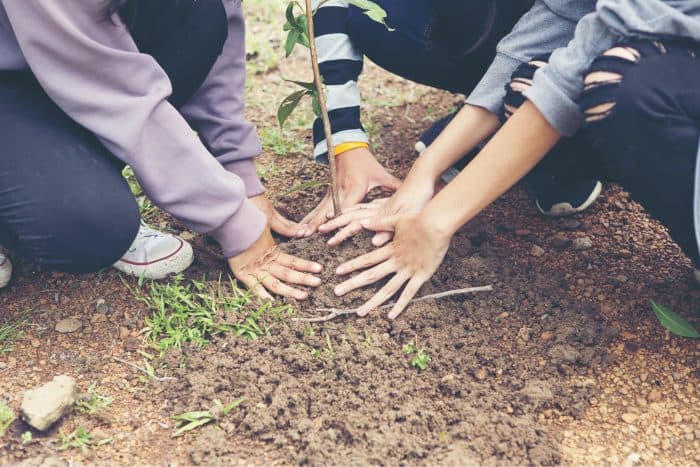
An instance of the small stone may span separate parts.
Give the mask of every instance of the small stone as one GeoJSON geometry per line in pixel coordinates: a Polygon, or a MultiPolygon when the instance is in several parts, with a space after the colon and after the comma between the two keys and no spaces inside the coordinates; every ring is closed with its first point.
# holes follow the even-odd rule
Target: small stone
{"type": "Polygon", "coordinates": [[[563,250],[567,248],[572,244],[572,240],[565,236],[561,235],[556,236],[552,237],[551,242],[552,247],[559,250],[563,250]]]}
{"type": "Polygon", "coordinates": [[[474,372],[474,376],[477,380],[482,381],[486,379],[487,377],[487,371],[481,367],[474,372]]]}
{"type": "Polygon", "coordinates": [[[588,237],[580,237],[573,240],[573,248],[580,251],[582,250],[586,250],[592,248],[593,244],[591,239],[588,237]]]}
{"type": "Polygon", "coordinates": [[[629,280],[627,276],[623,275],[619,275],[615,278],[621,283],[625,283],[629,280]]]}
{"type": "Polygon", "coordinates": [[[656,446],[660,444],[661,442],[657,435],[650,435],[648,438],[649,444],[653,445],[651,446],[656,446]]]}
{"type": "Polygon", "coordinates": [[[662,399],[662,395],[660,391],[656,389],[652,389],[649,393],[647,397],[647,401],[651,403],[654,402],[658,402],[662,399]]]}
{"type": "Polygon", "coordinates": [[[667,450],[671,448],[671,443],[668,439],[664,439],[661,444],[661,448],[664,450],[667,450]]]}
{"type": "Polygon", "coordinates": [[[623,413],[621,417],[624,422],[629,424],[633,424],[637,421],[639,417],[637,414],[631,413],[623,413]]]}
{"type": "Polygon", "coordinates": [[[73,317],[71,317],[58,321],[55,326],[55,330],[60,333],[72,333],[78,331],[83,325],[81,321],[73,317]]]}
{"type": "Polygon", "coordinates": [[[195,237],[195,236],[192,232],[185,230],[178,235],[182,240],[189,241],[193,240],[195,237]]]}
{"type": "Polygon", "coordinates": [[[108,305],[104,299],[99,299],[96,303],[95,310],[99,313],[107,315],[112,313],[114,311],[112,307],[108,305]]]}
{"type": "Polygon", "coordinates": [[[562,222],[562,228],[569,231],[573,231],[578,230],[581,225],[581,223],[577,220],[573,219],[569,219],[562,222]]]}
{"type": "Polygon", "coordinates": [[[544,255],[545,254],[545,250],[539,246],[537,245],[533,245],[531,249],[531,255],[535,257],[540,257],[544,255]]]}
{"type": "Polygon", "coordinates": [[[78,398],[79,392],[75,380],[71,377],[65,375],[61,375],[54,378],[51,382],[47,383],[40,387],[29,390],[24,393],[21,405],[21,414],[24,420],[31,426],[40,431],[45,431],[70,410],[78,398]]]}
{"type": "Polygon", "coordinates": [[[130,336],[130,332],[128,328],[123,326],[122,325],[119,329],[119,338],[123,340],[128,338],[130,336]]]}
{"type": "Polygon", "coordinates": [[[105,322],[108,320],[107,315],[103,313],[95,313],[91,318],[91,323],[94,324],[105,322]]]}
{"type": "Polygon", "coordinates": [[[540,336],[540,340],[543,342],[547,342],[551,341],[554,337],[554,335],[552,332],[548,331],[544,331],[540,336]]]}
{"type": "Polygon", "coordinates": [[[526,342],[530,340],[530,329],[526,327],[521,327],[517,335],[518,338],[526,342]]]}
{"type": "Polygon", "coordinates": [[[516,236],[518,236],[522,237],[529,236],[531,233],[531,231],[526,229],[518,229],[514,232],[516,236]]]}

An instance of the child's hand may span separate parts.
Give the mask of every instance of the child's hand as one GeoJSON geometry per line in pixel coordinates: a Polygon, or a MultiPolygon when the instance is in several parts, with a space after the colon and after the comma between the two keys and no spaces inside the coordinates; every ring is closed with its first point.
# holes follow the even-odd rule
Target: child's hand
{"type": "Polygon", "coordinates": [[[353,290],[374,283],[388,275],[394,274],[390,281],[356,311],[359,316],[364,316],[387,301],[405,284],[407,285],[387,316],[393,320],[402,312],[424,283],[433,275],[440,265],[448,249],[451,237],[435,229],[434,224],[421,214],[410,214],[365,221],[361,224],[369,230],[394,232],[394,240],[385,246],[339,266],[335,272],[339,275],[345,275],[363,269],[361,273],[335,287],[336,295],[341,296],[353,290]]]}
{"type": "Polygon", "coordinates": [[[271,230],[281,235],[288,237],[298,237],[300,228],[299,224],[292,221],[286,218],[276,210],[269,199],[263,194],[249,198],[249,199],[256,207],[266,215],[271,230]]]}

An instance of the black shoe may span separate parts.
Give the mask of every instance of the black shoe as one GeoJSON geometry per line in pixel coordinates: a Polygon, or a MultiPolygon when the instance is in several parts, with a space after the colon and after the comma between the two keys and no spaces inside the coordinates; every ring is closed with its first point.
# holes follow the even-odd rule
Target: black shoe
{"type": "Polygon", "coordinates": [[[436,121],[425,131],[421,135],[418,141],[414,146],[419,155],[429,146],[434,142],[441,133],[452,120],[459,111],[459,108],[458,110],[436,121]]]}
{"type": "Polygon", "coordinates": [[[536,204],[541,213],[547,216],[565,216],[581,212],[588,208],[599,196],[602,189],[601,181],[590,179],[567,181],[566,183],[554,184],[543,183],[535,185],[536,195],[536,204]]]}

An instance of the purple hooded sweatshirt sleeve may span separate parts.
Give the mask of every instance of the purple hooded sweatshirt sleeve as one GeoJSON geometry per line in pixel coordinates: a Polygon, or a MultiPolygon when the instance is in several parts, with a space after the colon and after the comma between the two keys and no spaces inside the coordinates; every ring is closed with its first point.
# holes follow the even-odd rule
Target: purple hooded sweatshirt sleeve
{"type": "Polygon", "coordinates": [[[243,119],[242,85],[245,73],[244,67],[242,18],[239,1],[225,1],[229,18],[229,36],[222,55],[202,88],[180,114],[167,100],[172,91],[169,79],[152,57],[139,52],[127,30],[103,20],[101,10],[105,3],[98,0],[1,0],[27,63],[49,96],[74,120],[94,133],[114,154],[132,167],[145,192],[155,204],[184,222],[195,231],[212,234],[220,243],[227,258],[239,254],[260,237],[266,225],[266,217],[246,197],[263,191],[250,160],[261,151],[254,129],[243,119]],[[212,156],[183,116],[189,120],[219,159],[212,156]]]}

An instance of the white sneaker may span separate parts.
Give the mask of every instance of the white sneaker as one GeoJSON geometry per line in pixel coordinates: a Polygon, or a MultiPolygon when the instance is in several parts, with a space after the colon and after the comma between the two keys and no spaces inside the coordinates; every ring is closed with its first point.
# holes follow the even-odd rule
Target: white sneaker
{"type": "Polygon", "coordinates": [[[117,270],[136,277],[148,279],[162,279],[171,274],[177,274],[187,269],[192,263],[194,259],[193,249],[189,243],[177,236],[157,231],[142,223],[134,241],[125,255],[113,265],[117,270]]]}
{"type": "Polygon", "coordinates": [[[4,254],[0,252],[0,289],[6,287],[10,281],[12,273],[12,265],[9,258],[4,254]]]}

